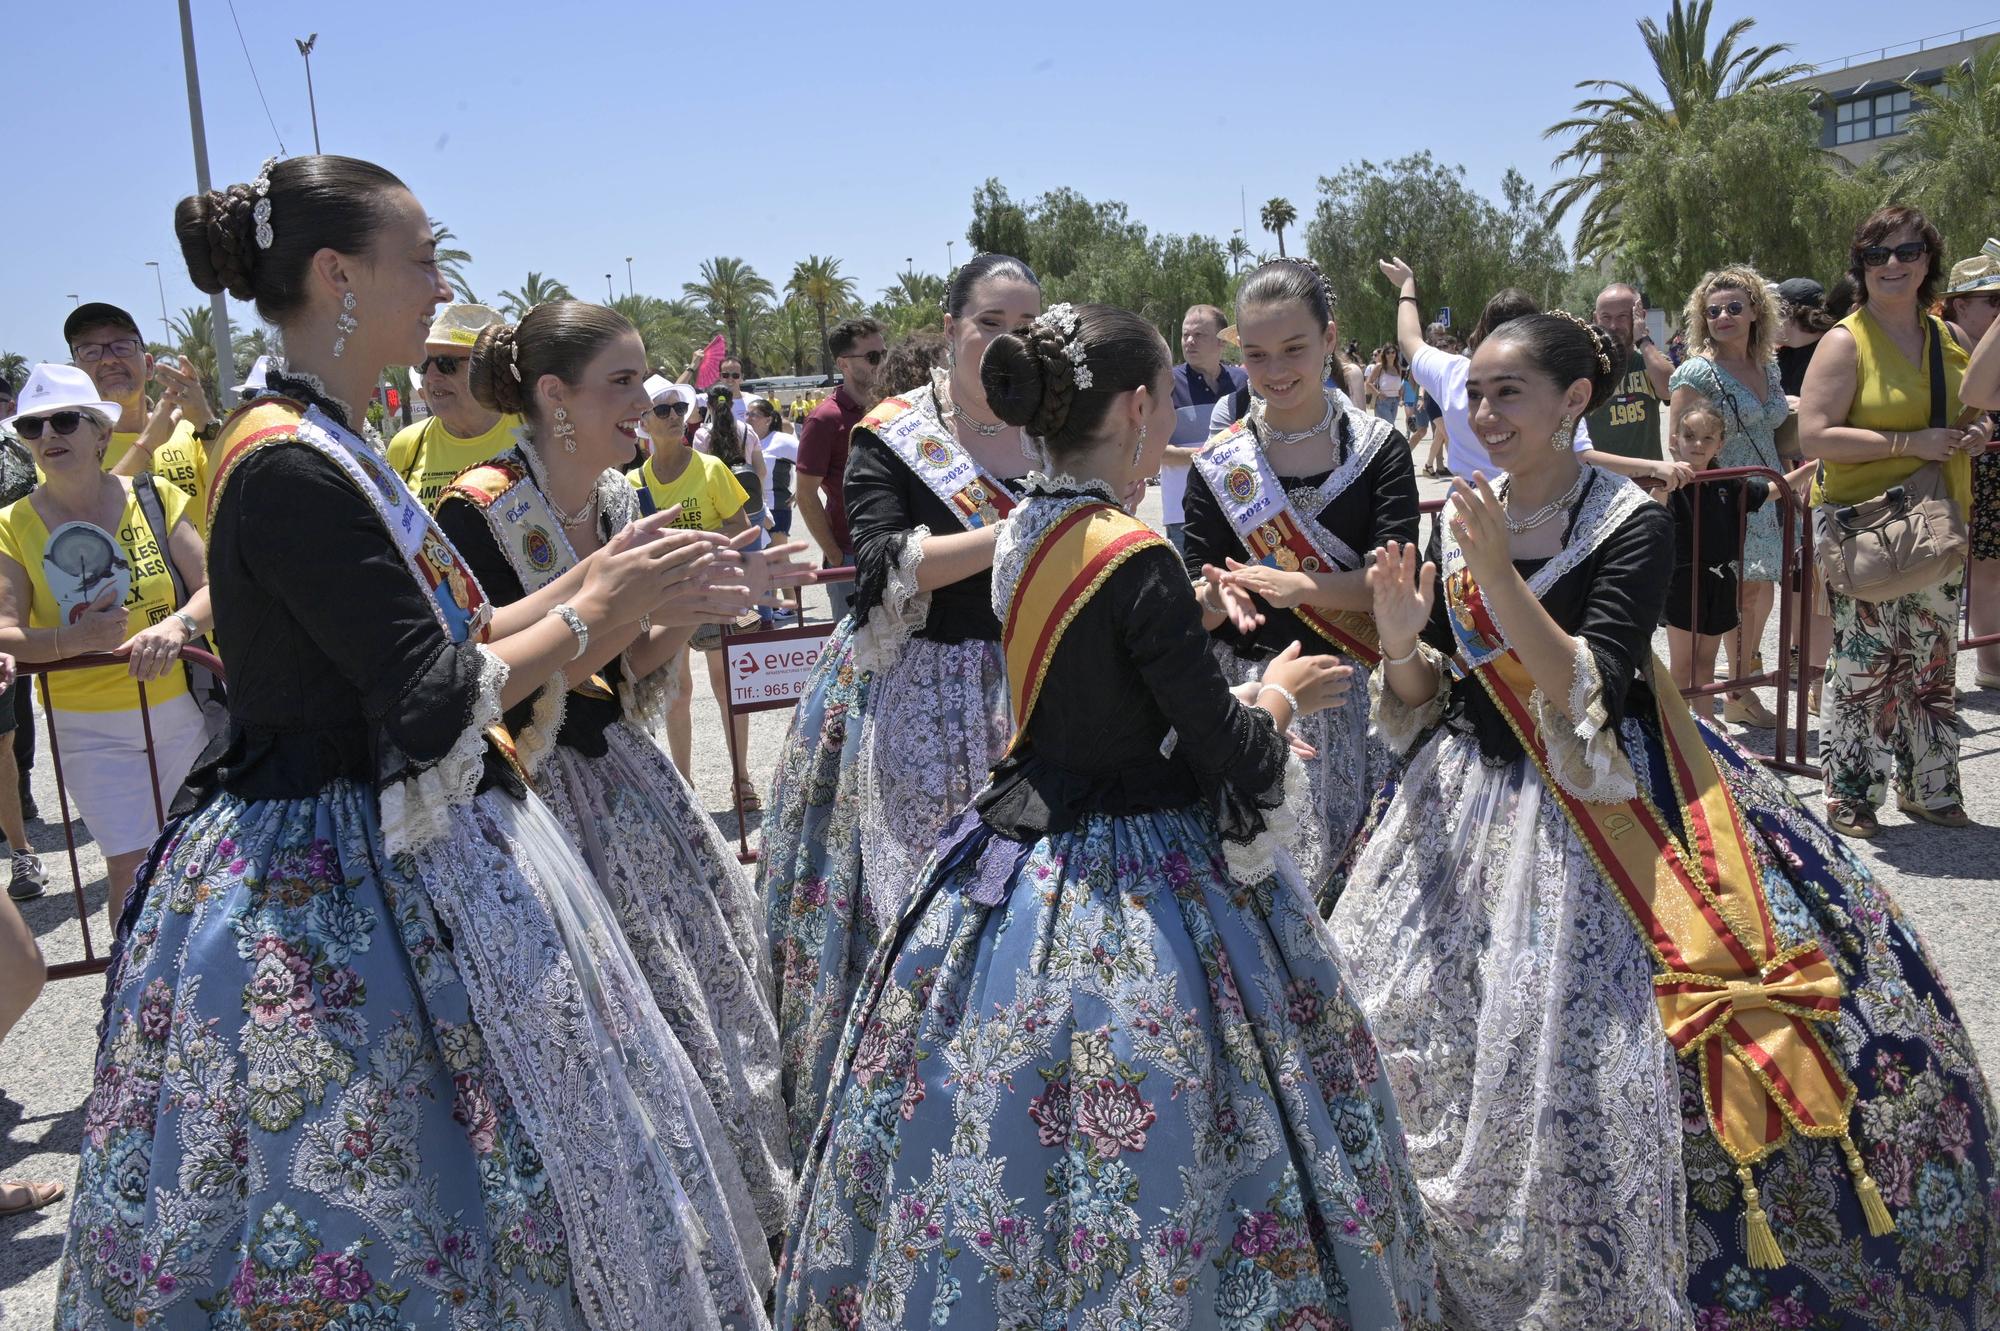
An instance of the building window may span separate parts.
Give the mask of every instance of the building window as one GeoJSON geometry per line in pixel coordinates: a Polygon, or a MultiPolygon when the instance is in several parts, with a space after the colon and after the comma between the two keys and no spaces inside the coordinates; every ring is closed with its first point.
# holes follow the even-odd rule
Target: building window
{"type": "Polygon", "coordinates": [[[1834,143],[1841,145],[1892,136],[1904,132],[1912,109],[1912,93],[1905,89],[1859,98],[1839,104],[1836,109],[1834,129],[1834,143]]]}

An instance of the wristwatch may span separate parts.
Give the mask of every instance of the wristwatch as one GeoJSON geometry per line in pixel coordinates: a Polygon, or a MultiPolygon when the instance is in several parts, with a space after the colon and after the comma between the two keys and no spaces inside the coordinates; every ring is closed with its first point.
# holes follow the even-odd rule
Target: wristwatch
{"type": "Polygon", "coordinates": [[[212,418],[209,424],[194,431],[194,437],[203,442],[212,442],[219,437],[221,429],[220,421],[212,418]]]}

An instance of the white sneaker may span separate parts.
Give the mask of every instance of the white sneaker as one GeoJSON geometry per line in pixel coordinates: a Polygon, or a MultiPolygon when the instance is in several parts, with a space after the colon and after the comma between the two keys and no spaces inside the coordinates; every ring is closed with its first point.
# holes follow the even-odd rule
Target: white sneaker
{"type": "Polygon", "coordinates": [[[7,890],[11,899],[18,902],[29,901],[43,896],[47,890],[47,873],[37,855],[27,852],[15,852],[12,857],[11,875],[7,890]]]}

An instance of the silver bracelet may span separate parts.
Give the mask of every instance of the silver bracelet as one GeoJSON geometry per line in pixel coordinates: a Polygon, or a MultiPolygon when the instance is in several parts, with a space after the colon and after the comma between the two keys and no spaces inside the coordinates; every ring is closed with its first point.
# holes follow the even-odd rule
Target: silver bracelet
{"type": "Polygon", "coordinates": [[[1288,704],[1295,720],[1302,715],[1301,708],[1295,695],[1289,690],[1278,684],[1261,681],[1258,695],[1260,699],[1264,691],[1272,691],[1278,693],[1288,704]]]}
{"type": "Polygon", "coordinates": [[[1398,657],[1384,657],[1384,664],[1390,666],[1402,665],[1411,662],[1420,654],[1422,641],[1420,637],[1408,652],[1398,657]]]}
{"type": "Polygon", "coordinates": [[[571,660],[579,659],[584,655],[588,647],[589,637],[589,627],[580,615],[568,603],[559,603],[552,608],[550,614],[561,618],[576,638],[577,646],[571,660]]]}
{"type": "Polygon", "coordinates": [[[170,617],[180,621],[183,625],[190,640],[200,636],[200,631],[194,618],[183,609],[174,611],[170,617]]]}

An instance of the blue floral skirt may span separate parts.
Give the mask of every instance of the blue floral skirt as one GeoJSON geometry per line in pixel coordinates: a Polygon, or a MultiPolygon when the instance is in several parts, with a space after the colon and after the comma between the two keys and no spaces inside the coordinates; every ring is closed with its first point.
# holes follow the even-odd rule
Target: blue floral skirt
{"type": "Polygon", "coordinates": [[[710,1328],[761,1325],[754,1252],[740,1253],[691,1118],[693,1070],[642,998],[644,983],[580,885],[584,872],[541,805],[489,794],[454,814],[457,836],[434,855],[483,885],[484,900],[416,858],[384,854],[374,791],[336,781],[311,800],[245,802],[223,794],[169,830],[140,886],[143,897],[111,975],[58,1299],[58,1327],[317,1327],[332,1331],[384,1331],[407,1326],[611,1331],[636,1322],[710,1328]],[[566,931],[602,958],[577,967],[553,938],[566,931]]]}
{"type": "MultiPolygon", "coordinates": [[[[1872,1236],[1838,1140],[1792,1135],[1753,1172],[1785,1265],[1755,1269],[1748,1259],[1744,1196],[1736,1168],[1706,1124],[1695,1062],[1676,1057],[1662,1030],[1652,992],[1653,956],[1531,763],[1486,764],[1469,734],[1437,731],[1381,796],[1331,922],[1393,1083],[1439,1256],[1440,1279],[1452,1325],[1627,1330],[1674,1327],[1708,1331],[1965,1329],[2000,1325],[2000,1198],[1994,1166],[1992,1101],[1966,1032],[1920,940],[1867,869],[1754,758],[1704,725],[1702,733],[1746,821],[1782,947],[1818,941],[1846,988],[1839,1020],[1821,1029],[1858,1092],[1849,1130],[1896,1223],[1893,1234],[1872,1236]]],[[[1677,808],[1655,725],[1628,718],[1619,735],[1640,786],[1672,820],[1677,808]]]]}
{"type": "Polygon", "coordinates": [[[864,967],[883,936],[892,931],[942,830],[982,786],[1010,736],[1004,661],[995,642],[943,644],[912,638],[889,668],[865,672],[854,663],[854,624],[848,619],[836,630],[809,680],[784,743],[765,816],[759,878],[774,961],[781,1083],[794,1157],[801,1159],[820,1114],[843,1023],[864,967]]]}
{"type": "Polygon", "coordinates": [[[1428,1326],[1436,1310],[1432,1259],[1396,1112],[1370,1036],[1303,887],[1290,873],[1244,885],[1229,879],[1212,822],[1191,810],[1127,817],[1090,816],[1076,829],[1024,846],[994,836],[969,813],[954,827],[893,938],[871,962],[847,1028],[780,1279],[779,1327],[1111,1328],[1133,1326],[1311,1329],[1428,1326]]]}

